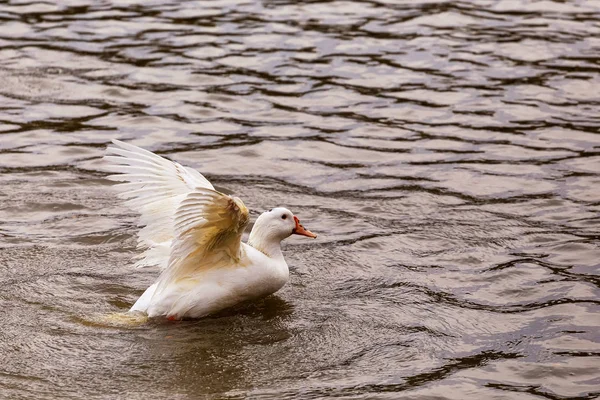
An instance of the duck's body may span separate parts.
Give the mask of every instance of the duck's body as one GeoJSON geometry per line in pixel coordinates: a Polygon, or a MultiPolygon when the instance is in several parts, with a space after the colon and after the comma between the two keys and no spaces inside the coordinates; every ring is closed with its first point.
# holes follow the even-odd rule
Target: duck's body
{"type": "Polygon", "coordinates": [[[280,247],[280,242],[292,234],[317,237],[300,225],[298,219],[286,208],[276,208],[259,216],[250,235],[248,244],[241,243],[241,236],[249,220],[248,211],[241,200],[216,191],[201,174],[142,149],[119,141],[113,141],[117,147],[108,147],[108,153],[117,154],[104,157],[116,165],[112,170],[120,173],[109,178],[126,182],[116,186],[130,205],[141,214],[141,221],[146,227],[139,232],[139,243],[145,250],[137,266],[159,265],[163,270],[157,281],[146,290],[129,311],[147,313],[149,317],[165,316],[174,319],[203,317],[243,302],[268,295],[280,289],[289,279],[289,271],[280,247]]]}
{"type": "Polygon", "coordinates": [[[281,253],[278,257],[270,257],[248,245],[242,243],[242,257],[238,263],[233,263],[226,267],[215,268],[181,279],[166,287],[159,296],[155,296],[155,292],[160,282],[158,282],[149,287],[133,306],[130,311],[139,311],[147,313],[149,317],[164,316],[194,318],[198,318],[209,315],[243,302],[263,297],[276,292],[288,282],[289,274],[288,266],[281,253]]]}

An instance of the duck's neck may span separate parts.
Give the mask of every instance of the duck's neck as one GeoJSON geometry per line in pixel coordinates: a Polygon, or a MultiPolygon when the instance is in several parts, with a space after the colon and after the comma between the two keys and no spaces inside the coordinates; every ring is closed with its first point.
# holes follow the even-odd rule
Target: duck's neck
{"type": "Polygon", "coordinates": [[[248,240],[248,244],[266,255],[271,258],[278,259],[280,258],[283,259],[283,254],[281,250],[281,240],[269,236],[266,231],[255,226],[251,232],[248,240]]]}

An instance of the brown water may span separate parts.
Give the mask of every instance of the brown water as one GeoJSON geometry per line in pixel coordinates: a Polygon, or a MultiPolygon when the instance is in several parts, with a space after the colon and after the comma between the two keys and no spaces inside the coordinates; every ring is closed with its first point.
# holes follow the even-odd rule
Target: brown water
{"type": "Polygon", "coordinates": [[[327,397],[363,399],[590,399],[600,395],[600,1],[383,1],[102,1],[32,1],[0,4],[0,310],[0,399],[314,399],[327,397]],[[256,215],[274,206],[287,206],[320,236],[317,240],[289,239],[284,250],[291,269],[291,282],[275,296],[214,318],[176,323],[154,322],[132,327],[104,324],[101,316],[126,310],[156,277],[156,269],[132,269],[137,227],[135,213],[123,207],[104,178],[100,158],[110,138],[120,138],[201,170],[220,190],[236,193],[256,215]]]}

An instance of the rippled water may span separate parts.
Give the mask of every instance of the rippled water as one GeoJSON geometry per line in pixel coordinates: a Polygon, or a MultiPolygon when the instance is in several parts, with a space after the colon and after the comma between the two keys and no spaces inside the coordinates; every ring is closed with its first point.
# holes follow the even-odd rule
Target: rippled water
{"type": "Polygon", "coordinates": [[[600,395],[600,1],[546,1],[289,1],[89,1],[11,2],[0,5],[0,305],[0,397],[9,399],[100,398],[149,399],[222,398],[507,399],[590,399],[600,395]],[[291,269],[291,282],[274,297],[212,318],[176,323],[153,322],[132,328],[101,323],[99,316],[126,310],[158,274],[154,269],[135,270],[130,259],[135,254],[136,216],[115,198],[99,160],[110,138],[120,138],[201,170],[219,189],[240,196],[256,215],[279,204],[291,208],[319,238],[315,241],[289,239],[284,250],[291,269]]]}

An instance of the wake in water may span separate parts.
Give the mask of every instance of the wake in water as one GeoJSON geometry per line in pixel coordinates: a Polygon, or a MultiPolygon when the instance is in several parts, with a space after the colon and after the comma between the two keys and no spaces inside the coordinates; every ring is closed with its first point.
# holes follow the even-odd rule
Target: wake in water
{"type": "Polygon", "coordinates": [[[78,322],[84,324],[82,325],[100,327],[120,327],[118,328],[137,327],[146,324],[149,320],[148,316],[144,313],[128,312],[117,312],[115,313],[101,314],[93,315],[82,318],[78,318],[78,322]]]}

